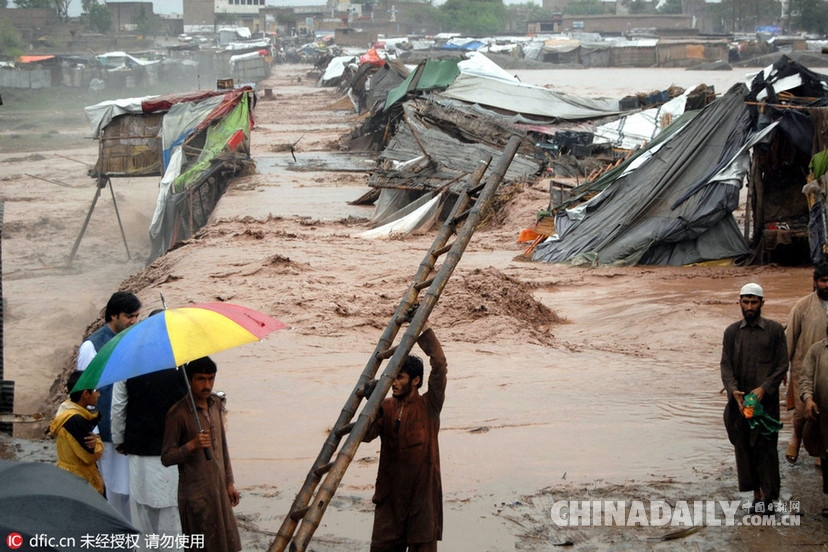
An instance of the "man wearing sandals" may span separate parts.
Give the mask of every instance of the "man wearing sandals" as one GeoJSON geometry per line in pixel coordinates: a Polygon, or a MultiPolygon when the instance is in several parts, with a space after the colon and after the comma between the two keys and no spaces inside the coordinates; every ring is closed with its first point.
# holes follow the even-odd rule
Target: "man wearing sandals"
{"type": "Polygon", "coordinates": [[[724,421],[730,442],[734,445],[739,491],[753,491],[752,513],[771,513],[780,491],[780,479],[777,446],[779,433],[763,434],[759,426],[751,428],[743,410],[744,397],[749,394],[755,395],[765,412],[775,419],[779,419],[779,386],[787,370],[788,356],[785,335],[781,324],[761,316],[761,309],[764,302],[764,292],[758,284],[750,283],[741,287],[739,301],[743,318],[727,327],[724,333],[720,367],[722,381],[727,392],[728,402],[724,412],[724,421]]]}
{"type": "Polygon", "coordinates": [[[792,411],[792,434],[785,453],[786,460],[792,464],[797,461],[805,422],[804,405],[800,399],[801,393],[798,382],[806,354],[813,344],[825,338],[828,321],[828,262],[822,261],[815,266],[813,277],[813,292],[796,301],[789,314],[786,335],[790,364],[790,374],[788,380],[787,409],[792,411]]]}

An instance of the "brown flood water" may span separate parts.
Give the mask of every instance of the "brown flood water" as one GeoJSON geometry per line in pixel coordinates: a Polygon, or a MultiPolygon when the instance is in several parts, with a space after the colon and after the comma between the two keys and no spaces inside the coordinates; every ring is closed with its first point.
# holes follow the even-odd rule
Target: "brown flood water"
{"type": "MultiPolygon", "coordinates": [[[[767,291],[766,316],[784,322],[793,300],[811,291],[810,268],[760,267],[622,267],[578,268],[513,260],[524,248],[514,240],[548,202],[547,183],[532,184],[507,207],[498,222],[477,231],[431,319],[449,360],[449,380],[440,436],[445,508],[444,550],[454,552],[545,550],[566,539],[581,549],[606,550],[651,548],[640,539],[669,532],[600,527],[557,532],[551,525],[545,500],[599,497],[679,500],[692,495],[724,500],[747,497],[737,492],[731,450],[720,418],[724,402],[718,368],[723,328],[738,317],[737,289],[748,281],[758,281],[767,291]],[[554,323],[538,314],[543,305],[563,320],[554,323]]],[[[271,541],[385,325],[431,243],[432,234],[378,242],[356,238],[373,209],[345,204],[368,190],[362,172],[287,171],[289,156],[277,147],[300,139],[296,158],[327,155],[335,138],[356,124],[351,113],[321,109],[339,99],[334,92],[295,81],[309,68],[284,65],[267,84],[277,92],[274,102],[259,102],[252,148],[260,173],[235,182],[214,213],[212,226],[128,282],[150,310],[162,292],[170,305],[222,299],[262,310],[293,326],[263,341],[214,355],[220,367],[216,387],[228,392],[228,431],[236,481],[244,496],[237,510],[246,550],[261,550],[271,541]]],[[[60,329],[60,342],[27,347],[19,340],[6,355],[6,371],[30,392],[25,404],[38,404],[51,380],[42,374],[27,377],[26,354],[42,354],[43,370],[55,375],[75,348],[85,326],[95,318],[91,305],[102,304],[124,275],[96,281],[91,251],[86,249],[77,269],[53,274],[48,287],[62,308],[44,315],[60,329]],[[72,302],[83,299],[82,316],[72,316],[72,302]]],[[[800,496],[811,514],[791,532],[752,532],[738,528],[710,528],[659,549],[776,550],[782,544],[825,543],[825,526],[815,511],[824,499],[814,491],[819,481],[804,453],[797,467],[782,466],[783,497],[800,496]]],[[[311,544],[317,550],[365,550],[371,534],[373,488],[379,449],[377,442],[361,446],[311,544]]],[[[25,251],[24,230],[4,246],[4,270],[20,270],[7,296],[15,316],[6,319],[7,335],[30,336],[45,311],[25,308],[43,281],[24,277],[22,269],[39,261],[25,251]]],[[[120,185],[119,205],[129,213],[140,212],[151,187],[142,184],[141,191],[120,185]]],[[[109,244],[101,263],[111,267],[122,257],[116,240],[99,229],[88,238],[100,249],[109,244]]],[[[54,259],[70,245],[79,221],[73,218],[55,241],[37,240],[38,249],[51,245],[54,259]]],[[[600,71],[576,71],[570,76],[588,88],[619,79],[600,71]]],[[[21,200],[11,212],[19,227],[37,228],[37,216],[21,200]]],[[[78,175],[74,218],[82,220],[91,192],[78,175]]],[[[649,70],[624,70],[624,86],[647,90],[643,80],[649,70]]],[[[690,72],[671,70],[653,77],[661,90],[690,72]]],[[[43,168],[37,160],[19,160],[10,170],[20,174],[43,168]]],[[[561,81],[562,71],[544,71],[538,82],[555,75],[561,81]]],[[[789,435],[786,416],[779,448],[789,435]]],[[[49,216],[65,212],[65,205],[56,204],[49,216]]],[[[30,191],[19,178],[21,197],[30,191]]],[[[112,221],[109,211],[94,220],[112,221]]],[[[743,76],[734,70],[730,83],[743,76]]]]}

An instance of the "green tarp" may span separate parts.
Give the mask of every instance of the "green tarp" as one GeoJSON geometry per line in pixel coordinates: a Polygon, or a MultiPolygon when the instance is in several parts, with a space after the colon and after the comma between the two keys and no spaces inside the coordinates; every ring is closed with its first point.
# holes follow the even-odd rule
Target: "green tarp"
{"type": "Polygon", "coordinates": [[[175,193],[182,192],[199,179],[211,166],[213,158],[219,154],[233,135],[239,130],[243,130],[247,139],[249,139],[250,127],[250,121],[248,105],[248,94],[243,94],[238,104],[227,116],[208,128],[205,143],[198,160],[190,169],[178,176],[175,180],[173,189],[175,193]]]}
{"type": "Polygon", "coordinates": [[[388,91],[384,109],[388,110],[391,106],[405,97],[408,92],[414,90],[423,91],[435,89],[444,89],[452,83],[459,74],[458,63],[463,60],[461,58],[440,60],[424,60],[400,85],[388,91]]]}

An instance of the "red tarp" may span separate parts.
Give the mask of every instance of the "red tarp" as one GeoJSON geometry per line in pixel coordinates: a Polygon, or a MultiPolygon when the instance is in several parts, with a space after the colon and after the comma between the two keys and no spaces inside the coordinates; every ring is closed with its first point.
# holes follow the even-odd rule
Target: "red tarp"
{"type": "Polygon", "coordinates": [[[55,55],[23,55],[18,58],[21,63],[29,63],[47,60],[55,58],[55,55]]]}
{"type": "Polygon", "coordinates": [[[202,91],[204,90],[180,94],[167,94],[155,97],[148,100],[142,101],[141,105],[143,113],[151,113],[159,111],[168,111],[171,106],[178,103],[196,101],[215,96],[227,94],[227,90],[218,90],[202,91]]]}
{"type": "Polygon", "coordinates": [[[367,63],[372,65],[381,67],[385,64],[385,60],[380,57],[378,53],[376,48],[371,48],[364,55],[360,57],[360,63],[364,64],[367,63]]]}
{"type": "MultiPolygon", "coordinates": [[[[221,103],[203,120],[196,126],[194,130],[200,130],[207,127],[214,120],[222,118],[236,107],[242,96],[242,94],[246,94],[248,91],[252,91],[252,87],[248,86],[234,89],[229,91],[225,91],[225,96],[221,103]]],[[[251,128],[254,124],[252,105],[249,113],[251,128]]]]}

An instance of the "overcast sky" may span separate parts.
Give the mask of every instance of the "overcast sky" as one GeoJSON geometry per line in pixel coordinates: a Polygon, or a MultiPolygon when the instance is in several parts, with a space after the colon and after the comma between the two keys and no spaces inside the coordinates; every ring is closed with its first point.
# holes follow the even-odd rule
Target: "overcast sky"
{"type": "MultiPolygon", "coordinates": [[[[182,0],[153,0],[154,12],[157,14],[183,14],[182,0]]],[[[267,6],[308,5],[325,4],[325,0],[267,0],[267,6]]],[[[71,0],[69,11],[69,16],[78,16],[81,12],[81,0],[71,0]]],[[[503,0],[505,4],[510,4],[523,3],[530,0],[503,0]]],[[[445,0],[433,0],[436,5],[442,4],[445,0]]],[[[534,3],[540,5],[540,0],[531,0],[534,3]]],[[[110,0],[110,3],[118,3],[110,0]]]]}

